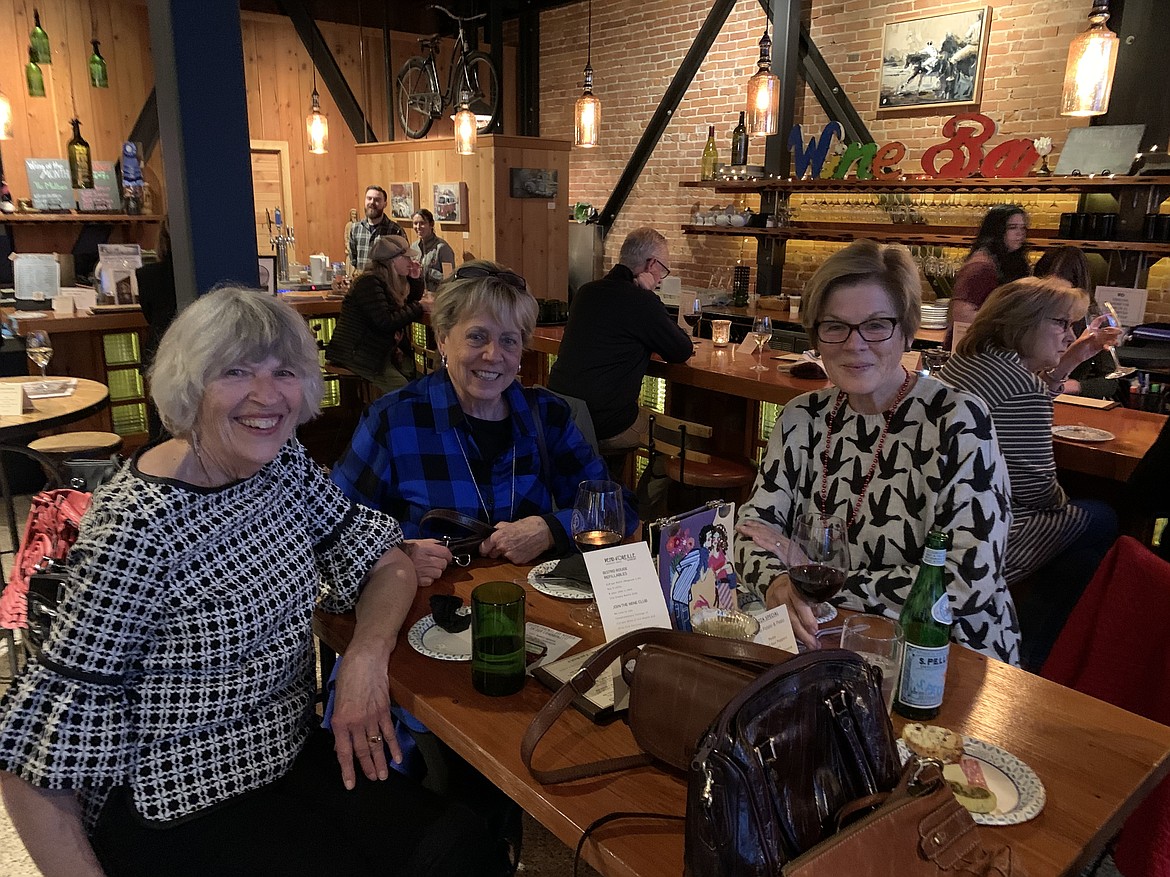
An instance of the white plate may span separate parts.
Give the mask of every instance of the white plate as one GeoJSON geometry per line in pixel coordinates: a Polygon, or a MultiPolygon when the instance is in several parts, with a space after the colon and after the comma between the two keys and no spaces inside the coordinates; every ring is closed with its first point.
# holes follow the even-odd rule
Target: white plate
{"type": "Polygon", "coordinates": [[[414,624],[408,632],[408,643],[417,651],[425,656],[440,660],[456,662],[471,660],[472,644],[470,627],[459,633],[452,634],[437,625],[433,615],[427,615],[414,624]]]}
{"type": "Polygon", "coordinates": [[[540,581],[536,577],[547,575],[553,572],[559,561],[554,560],[541,563],[531,569],[528,575],[528,583],[539,592],[557,598],[570,600],[585,601],[593,599],[594,595],[592,591],[575,585],[540,581]]]}
{"type": "Polygon", "coordinates": [[[1052,428],[1053,435],[1069,440],[1084,442],[1103,442],[1115,439],[1115,435],[1105,430],[1082,425],[1057,425],[1052,428]]]}
{"type": "MultiPolygon", "coordinates": [[[[988,787],[996,796],[997,809],[987,814],[971,813],[972,818],[977,824],[999,826],[1018,824],[1033,819],[1041,812],[1046,802],[1046,790],[1034,771],[1018,758],[999,747],[978,739],[964,736],[964,750],[966,755],[980,762],[988,787]]],[[[909,759],[911,754],[903,740],[899,739],[896,744],[903,763],[909,759]]]]}

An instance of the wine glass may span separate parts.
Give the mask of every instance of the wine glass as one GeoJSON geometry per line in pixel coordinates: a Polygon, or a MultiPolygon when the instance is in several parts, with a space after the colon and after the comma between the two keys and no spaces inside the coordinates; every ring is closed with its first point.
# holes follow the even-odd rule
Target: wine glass
{"type": "MultiPolygon", "coordinates": [[[[614,546],[622,540],[625,530],[624,506],[621,486],[613,481],[603,480],[587,480],[580,483],[572,510],[570,530],[576,545],[583,552],[614,546]]],[[[572,621],[582,627],[595,628],[601,626],[601,619],[594,599],[586,606],[572,609],[569,614],[572,621]]]]}
{"type": "Polygon", "coordinates": [[[26,352],[29,358],[41,371],[42,383],[46,378],[46,368],[52,357],[53,349],[48,333],[40,330],[29,331],[26,337],[26,352]]]}
{"type": "Polygon", "coordinates": [[[688,309],[684,310],[683,317],[685,321],[692,331],[692,338],[699,339],[699,328],[702,316],[702,304],[701,299],[696,297],[691,303],[688,309]]]}
{"type": "Polygon", "coordinates": [[[756,357],[756,364],[750,368],[754,371],[765,371],[767,367],[762,364],[762,352],[770,342],[772,337],[772,325],[770,316],[759,316],[753,321],[752,334],[756,342],[756,346],[753,352],[756,357]]]}
{"type": "Polygon", "coordinates": [[[797,519],[791,536],[787,560],[790,581],[799,594],[815,605],[814,610],[818,624],[830,620],[836,615],[836,610],[825,601],[837,594],[844,584],[849,570],[848,536],[845,521],[840,517],[811,512],[802,515],[797,519]]]}
{"type": "MultiPolygon", "coordinates": [[[[1103,378],[1110,379],[1124,378],[1132,375],[1138,370],[1134,367],[1125,367],[1121,365],[1116,350],[1116,344],[1106,346],[1114,364],[1114,369],[1103,378]]],[[[1106,319],[1106,325],[1112,328],[1121,329],[1122,325],[1114,306],[1108,301],[1101,302],[1102,312],[1106,319]]]]}

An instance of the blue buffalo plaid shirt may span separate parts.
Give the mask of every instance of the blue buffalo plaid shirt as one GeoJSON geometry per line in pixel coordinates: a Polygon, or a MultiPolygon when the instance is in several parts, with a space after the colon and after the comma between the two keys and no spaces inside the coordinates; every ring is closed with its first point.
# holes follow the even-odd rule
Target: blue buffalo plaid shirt
{"type": "MultiPolygon", "coordinates": [[[[420,532],[419,522],[430,509],[452,509],[490,524],[537,515],[547,521],[558,553],[565,554],[572,544],[569,535],[572,506],[580,480],[609,478],[605,463],[591,448],[574,423],[567,403],[541,387],[526,391],[515,381],[503,393],[511,413],[513,445],[495,460],[484,459],[465,418],[446,370],[441,369],[375,401],[364,413],[346,453],[332,470],[332,479],[352,500],[394,516],[400,523],[406,539],[438,535],[420,532]],[[550,472],[543,478],[532,400],[536,405],[543,425],[550,472]],[[496,515],[489,521],[475,485],[496,515]],[[515,500],[512,504],[513,456],[515,460],[515,500]]],[[[627,536],[637,528],[638,520],[630,492],[624,491],[627,536]]]]}

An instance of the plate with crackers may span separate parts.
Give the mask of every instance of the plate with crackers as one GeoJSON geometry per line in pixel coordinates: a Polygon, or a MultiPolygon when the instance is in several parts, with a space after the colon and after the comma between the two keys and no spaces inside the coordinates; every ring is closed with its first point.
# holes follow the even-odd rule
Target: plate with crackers
{"type": "Polygon", "coordinates": [[[900,757],[904,763],[913,755],[936,759],[943,763],[944,777],[958,800],[970,813],[975,822],[982,825],[998,826],[1019,824],[1035,818],[1046,804],[1046,792],[1042,782],[1031,768],[1015,756],[995,745],[973,737],[961,736],[948,729],[937,726],[907,723],[897,743],[900,757]]]}

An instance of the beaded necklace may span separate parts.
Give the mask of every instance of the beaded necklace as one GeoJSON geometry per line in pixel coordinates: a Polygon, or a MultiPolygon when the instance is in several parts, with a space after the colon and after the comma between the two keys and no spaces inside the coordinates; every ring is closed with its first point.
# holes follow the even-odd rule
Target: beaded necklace
{"type": "MultiPolygon", "coordinates": [[[[906,376],[892,404],[883,413],[884,423],[874,455],[864,480],[857,500],[847,517],[847,526],[851,528],[854,524],[876,469],[888,432],[892,414],[903,401],[911,386],[914,376],[903,367],[906,376]]],[[[847,397],[844,391],[839,390],[835,404],[830,415],[822,460],[821,499],[821,510],[827,510],[828,466],[831,443],[834,433],[837,416],[847,397]]]]}
{"type": "MultiPolygon", "coordinates": [[[[495,504],[489,509],[479,488],[474,471],[471,466],[469,459],[460,437],[458,429],[456,429],[455,434],[457,442],[470,475],[472,484],[480,504],[484,511],[489,525],[493,522],[495,504]]],[[[511,471],[511,491],[509,513],[505,520],[511,521],[514,513],[516,474],[516,452],[514,448],[511,471]]]]}

